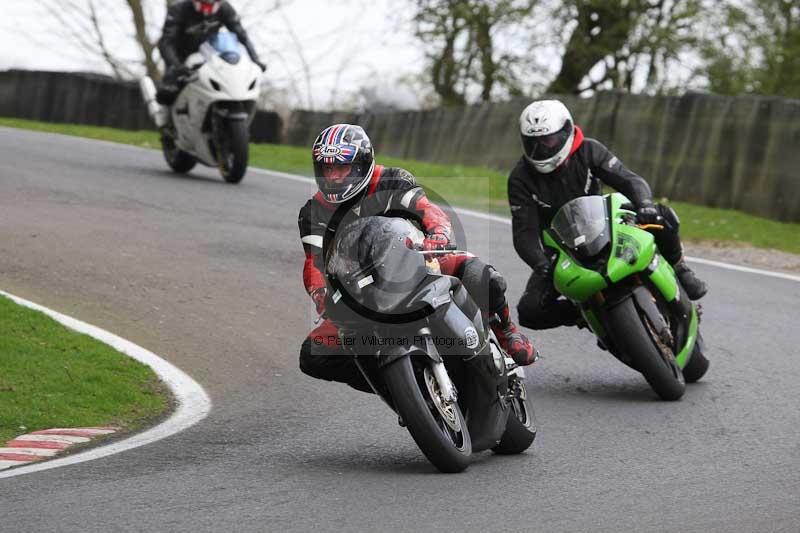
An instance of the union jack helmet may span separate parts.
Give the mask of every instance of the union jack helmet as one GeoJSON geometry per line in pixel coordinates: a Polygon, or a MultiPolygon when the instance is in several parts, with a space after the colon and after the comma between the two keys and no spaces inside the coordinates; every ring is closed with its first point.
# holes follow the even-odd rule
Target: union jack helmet
{"type": "Polygon", "coordinates": [[[335,203],[342,203],[352,198],[364,190],[371,178],[375,167],[374,152],[371,141],[361,126],[346,124],[335,124],[322,131],[314,142],[312,149],[312,157],[315,177],[320,191],[328,202],[335,203]],[[343,181],[335,181],[326,179],[323,174],[323,166],[329,165],[350,166],[350,171],[343,181]]]}

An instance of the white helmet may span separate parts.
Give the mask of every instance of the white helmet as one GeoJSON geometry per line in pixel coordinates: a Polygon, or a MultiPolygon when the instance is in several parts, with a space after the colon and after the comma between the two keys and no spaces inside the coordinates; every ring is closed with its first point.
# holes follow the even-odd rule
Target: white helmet
{"type": "Polygon", "coordinates": [[[542,100],[531,103],[522,113],[520,117],[520,129],[524,151],[524,156],[534,167],[539,173],[552,173],[569,155],[575,134],[575,130],[570,112],[563,103],[557,100],[542,100]]]}

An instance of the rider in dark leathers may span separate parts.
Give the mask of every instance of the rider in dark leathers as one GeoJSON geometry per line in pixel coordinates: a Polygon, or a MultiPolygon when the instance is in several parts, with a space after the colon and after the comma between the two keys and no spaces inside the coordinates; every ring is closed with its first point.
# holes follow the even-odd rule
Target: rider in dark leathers
{"type": "Polygon", "coordinates": [[[695,300],[706,294],[708,288],[685,263],[679,233],[679,218],[670,207],[653,203],[651,189],[645,180],[624,166],[620,160],[597,140],[585,137],[579,127],[574,125],[569,111],[559,100],[535,101],[522,112],[520,123],[524,154],[509,175],[508,194],[512,217],[513,244],[518,254],[533,270],[518,306],[520,325],[534,329],[543,329],[576,324],[580,315],[576,307],[555,292],[552,277],[552,255],[542,245],[541,234],[550,224],[555,214],[564,204],[577,197],[602,194],[603,183],[624,194],[635,206],[638,222],[664,225],[663,230],[653,232],[659,251],[673,267],[688,296],[695,300]]]}
{"type": "Polygon", "coordinates": [[[184,63],[188,56],[197,51],[203,42],[224,27],[236,35],[238,39],[247,50],[252,60],[265,71],[266,65],[262,63],[235,10],[226,0],[181,0],[174,3],[169,7],[159,43],[159,51],[166,64],[167,69],[157,96],[160,103],[171,106],[180,89],[180,78],[186,74],[184,63]]]}

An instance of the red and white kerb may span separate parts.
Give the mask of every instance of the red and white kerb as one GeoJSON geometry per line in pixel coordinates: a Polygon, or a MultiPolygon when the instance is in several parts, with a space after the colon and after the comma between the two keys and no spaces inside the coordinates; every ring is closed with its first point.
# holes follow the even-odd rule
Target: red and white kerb
{"type": "Polygon", "coordinates": [[[62,428],[42,430],[19,436],[6,443],[4,447],[0,447],[0,470],[50,458],[72,446],[89,442],[94,438],[115,433],[118,428],[106,427],[96,428],[62,428]]]}

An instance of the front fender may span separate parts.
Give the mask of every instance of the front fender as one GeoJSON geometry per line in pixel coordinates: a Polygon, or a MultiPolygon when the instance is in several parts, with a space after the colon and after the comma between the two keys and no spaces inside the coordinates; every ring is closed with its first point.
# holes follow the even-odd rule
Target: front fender
{"type": "Polygon", "coordinates": [[[381,349],[378,358],[378,367],[382,368],[404,357],[422,355],[430,359],[435,362],[441,362],[441,358],[438,352],[431,353],[423,343],[410,343],[407,345],[396,345],[387,347],[381,349]]]}

